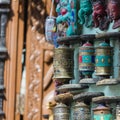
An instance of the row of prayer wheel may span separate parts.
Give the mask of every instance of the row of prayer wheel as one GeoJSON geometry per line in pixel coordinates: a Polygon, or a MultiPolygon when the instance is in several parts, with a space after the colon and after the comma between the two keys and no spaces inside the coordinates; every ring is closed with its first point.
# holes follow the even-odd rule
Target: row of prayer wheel
{"type": "MultiPolygon", "coordinates": [[[[104,42],[100,43],[98,47],[93,47],[91,43],[87,42],[88,43],[82,44],[84,45],[79,48],[79,69],[85,76],[89,76],[90,75],[95,71],[95,74],[99,76],[107,76],[111,75],[112,71],[112,63],[113,49],[108,43],[104,42]]],[[[54,55],[53,63],[54,69],[54,77],[52,78],[59,80],[63,79],[65,80],[69,80],[73,78],[74,62],[74,50],[73,48],[69,48],[64,46],[64,47],[55,48],[54,55]]]]}
{"type": "MultiPolygon", "coordinates": [[[[112,110],[111,108],[107,106],[102,104],[98,104],[98,106],[94,108],[93,107],[91,112],[90,106],[89,106],[82,102],[77,102],[72,108],[72,120],[92,120],[90,119],[95,120],[114,120],[114,116],[115,117],[112,113],[111,110],[112,110]]],[[[70,108],[64,104],[62,103],[58,103],[60,104],[56,105],[53,111],[54,113],[54,120],[70,120],[70,108]]],[[[117,119],[115,120],[120,120],[118,119],[120,114],[120,112],[119,114],[120,110],[120,108],[118,105],[116,108],[116,117],[117,119]]]]}
{"type": "Polygon", "coordinates": [[[113,59],[112,61],[113,52],[112,54],[113,49],[108,43],[104,42],[100,43],[98,47],[93,47],[92,44],[91,44],[89,42],[85,43],[81,48],[80,46],[79,55],[79,70],[86,76],[87,76],[91,75],[94,71],[95,69],[95,75],[102,76],[107,76],[111,75],[112,71],[112,63],[113,59]]]}

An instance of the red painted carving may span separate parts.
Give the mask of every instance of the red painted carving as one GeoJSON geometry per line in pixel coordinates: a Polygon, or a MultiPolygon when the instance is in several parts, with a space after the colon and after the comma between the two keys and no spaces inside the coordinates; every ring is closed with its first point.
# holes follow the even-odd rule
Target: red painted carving
{"type": "Polygon", "coordinates": [[[110,0],[108,3],[108,11],[110,18],[114,21],[113,28],[114,29],[120,27],[120,1],[116,0],[110,0]]]}
{"type": "Polygon", "coordinates": [[[92,17],[93,15],[94,26],[97,27],[98,27],[102,30],[104,30],[108,28],[109,22],[107,18],[107,15],[106,8],[104,0],[99,0],[95,2],[93,2],[93,12],[92,17]]]}

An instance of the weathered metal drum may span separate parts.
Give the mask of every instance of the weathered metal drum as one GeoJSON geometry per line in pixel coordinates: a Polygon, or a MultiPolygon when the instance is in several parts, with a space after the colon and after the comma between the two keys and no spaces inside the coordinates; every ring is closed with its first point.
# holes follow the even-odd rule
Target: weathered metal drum
{"type": "Polygon", "coordinates": [[[108,43],[104,42],[100,44],[98,45],[100,46],[96,47],[95,55],[96,53],[95,64],[96,75],[111,75],[112,71],[112,60],[113,62],[112,55],[113,55],[112,51],[113,49],[108,43]]]}
{"type": "Polygon", "coordinates": [[[73,120],[90,120],[90,111],[89,106],[88,106],[82,102],[78,102],[78,104],[77,102],[73,108],[73,120]]]}
{"type": "Polygon", "coordinates": [[[99,106],[93,109],[94,115],[94,117],[93,115],[94,120],[114,120],[113,117],[113,116],[110,111],[110,108],[102,105],[99,105],[99,106]]]}
{"type": "Polygon", "coordinates": [[[58,80],[65,79],[69,80],[73,78],[74,63],[74,49],[66,47],[58,47],[60,48],[55,48],[54,53],[53,63],[54,69],[54,74],[53,78],[58,80]]]}
{"type": "Polygon", "coordinates": [[[94,48],[91,43],[87,42],[88,43],[83,44],[83,46],[79,48],[79,70],[83,72],[89,72],[87,73],[91,72],[90,73],[94,71],[94,65],[95,61],[94,52],[95,54],[94,48]]]}
{"type": "Polygon", "coordinates": [[[54,107],[53,112],[54,116],[54,120],[69,120],[69,109],[65,104],[61,103],[60,103],[54,107]]]}

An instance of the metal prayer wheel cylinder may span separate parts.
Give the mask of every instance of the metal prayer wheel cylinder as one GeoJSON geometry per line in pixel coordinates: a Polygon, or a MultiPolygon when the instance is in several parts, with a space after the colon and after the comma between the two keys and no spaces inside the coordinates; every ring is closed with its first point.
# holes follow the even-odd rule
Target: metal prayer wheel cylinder
{"type": "Polygon", "coordinates": [[[113,117],[113,116],[110,111],[110,108],[102,105],[99,105],[99,106],[93,109],[94,115],[94,117],[93,115],[94,120],[114,120],[113,117]]]}
{"type": "Polygon", "coordinates": [[[87,42],[88,43],[83,44],[83,46],[79,48],[79,70],[85,72],[93,72],[94,70],[94,65],[95,61],[94,58],[95,60],[94,53],[95,53],[94,48],[91,43],[87,42]]]}
{"type": "Polygon", "coordinates": [[[90,111],[89,106],[88,106],[82,102],[78,102],[78,104],[77,102],[73,108],[73,120],[90,120],[90,111]]]}
{"type": "Polygon", "coordinates": [[[113,55],[112,51],[113,49],[108,43],[104,42],[100,44],[98,45],[100,46],[96,47],[95,54],[96,54],[95,61],[95,70],[96,70],[95,74],[98,75],[111,75],[112,71],[112,60],[113,62],[112,55],[113,55]]]}
{"type": "Polygon", "coordinates": [[[53,64],[54,70],[54,74],[53,78],[56,79],[67,79],[69,80],[73,78],[74,63],[74,50],[73,48],[63,47],[58,47],[60,48],[55,48],[54,53],[53,64]]]}
{"type": "Polygon", "coordinates": [[[62,103],[60,103],[56,105],[53,110],[54,118],[54,120],[69,120],[69,111],[68,107],[64,104],[62,103]]]}

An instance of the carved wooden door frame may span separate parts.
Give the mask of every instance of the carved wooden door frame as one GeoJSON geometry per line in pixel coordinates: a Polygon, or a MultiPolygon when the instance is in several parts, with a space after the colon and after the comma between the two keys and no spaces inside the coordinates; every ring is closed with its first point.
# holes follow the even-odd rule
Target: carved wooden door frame
{"type": "Polygon", "coordinates": [[[42,36],[43,38],[39,41],[38,41],[34,39],[30,39],[27,43],[27,45],[29,41],[29,49],[27,46],[27,58],[26,62],[27,70],[26,68],[27,76],[27,83],[26,96],[25,113],[24,120],[42,120],[42,113],[43,97],[43,90],[44,92],[43,83],[44,85],[43,81],[45,72],[44,68],[45,52],[47,50],[53,50],[53,46],[44,41],[46,37],[42,36]]]}

